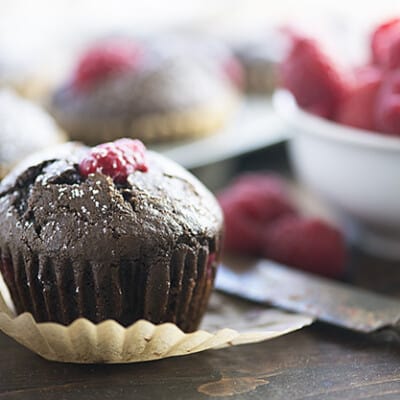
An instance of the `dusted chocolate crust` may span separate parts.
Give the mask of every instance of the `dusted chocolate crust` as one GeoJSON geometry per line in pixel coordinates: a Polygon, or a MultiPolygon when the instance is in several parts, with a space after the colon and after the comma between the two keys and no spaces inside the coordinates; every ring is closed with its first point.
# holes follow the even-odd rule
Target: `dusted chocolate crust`
{"type": "Polygon", "coordinates": [[[236,105],[237,99],[237,92],[228,81],[209,66],[184,58],[181,54],[174,57],[157,57],[144,60],[137,70],[104,80],[102,83],[88,91],[78,92],[70,83],[55,91],[50,108],[52,113],[63,128],[69,133],[71,138],[92,145],[126,136],[137,138],[145,142],[158,141],[200,136],[210,133],[221,127],[231,114],[236,105]]]}
{"type": "Polygon", "coordinates": [[[69,144],[61,147],[70,155],[56,157],[37,163],[21,172],[16,171],[6,177],[0,185],[0,268],[18,312],[30,311],[37,321],[54,321],[66,324],[81,316],[96,322],[111,318],[127,326],[141,317],[156,323],[172,321],[186,331],[195,330],[205,310],[212,285],[220,252],[222,220],[220,209],[214,198],[197,179],[174,163],[153,152],[147,152],[149,169],[146,173],[137,171],[129,176],[126,185],[116,185],[110,178],[99,173],[91,175],[84,181],[78,173],[77,164],[88,149],[82,146],[69,144]]]}

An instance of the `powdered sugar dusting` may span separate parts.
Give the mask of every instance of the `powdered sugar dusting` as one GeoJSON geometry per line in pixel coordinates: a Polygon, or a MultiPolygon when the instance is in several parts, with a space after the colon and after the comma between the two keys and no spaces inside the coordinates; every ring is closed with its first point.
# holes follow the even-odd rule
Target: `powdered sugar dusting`
{"type": "Polygon", "coordinates": [[[51,117],[46,114],[40,107],[26,100],[19,97],[9,90],[4,89],[0,91],[0,137],[1,141],[0,152],[0,162],[9,165],[13,164],[31,153],[60,142],[62,136],[51,117]]]}

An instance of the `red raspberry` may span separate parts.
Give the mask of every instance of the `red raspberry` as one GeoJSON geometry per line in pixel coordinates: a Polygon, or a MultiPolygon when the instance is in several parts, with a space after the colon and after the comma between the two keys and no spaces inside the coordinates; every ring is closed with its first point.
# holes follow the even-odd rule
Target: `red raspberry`
{"type": "Polygon", "coordinates": [[[337,115],[335,119],[339,123],[362,129],[371,130],[376,130],[374,114],[377,95],[381,84],[382,83],[383,73],[381,69],[371,66],[367,66],[356,69],[354,74],[355,80],[347,95],[339,105],[337,115]]]}
{"type": "Polygon", "coordinates": [[[128,176],[137,170],[145,173],[148,169],[145,158],[145,146],[139,140],[125,139],[121,139],[116,141],[99,145],[91,149],[89,153],[79,164],[79,169],[82,176],[87,177],[89,174],[98,172],[111,177],[117,183],[122,183],[126,182],[128,176]]]}
{"type": "Polygon", "coordinates": [[[339,231],[320,220],[315,218],[311,219],[303,218],[295,216],[290,216],[281,218],[273,223],[265,230],[264,237],[264,247],[263,252],[265,257],[280,263],[303,269],[310,272],[333,277],[337,277],[343,275],[346,258],[346,251],[343,237],[339,231]]]}
{"type": "Polygon", "coordinates": [[[230,58],[225,59],[223,63],[222,64],[222,69],[225,76],[230,80],[233,85],[239,89],[243,88],[244,80],[244,74],[243,69],[241,65],[237,59],[233,57],[228,57],[230,58]]]}
{"type": "Polygon", "coordinates": [[[316,42],[311,39],[292,35],[293,42],[292,47],[287,56],[280,66],[280,73],[283,86],[290,90],[295,97],[300,107],[324,117],[331,118],[335,113],[338,104],[345,94],[347,89],[344,77],[334,64],[321,50],[316,42]]]}
{"type": "Polygon", "coordinates": [[[134,44],[128,41],[107,41],[96,45],[88,49],[83,55],[79,61],[73,77],[73,86],[80,90],[84,90],[91,87],[100,81],[118,73],[134,70],[137,64],[140,54],[139,48],[134,44]]]}
{"type": "Polygon", "coordinates": [[[394,71],[387,75],[385,80],[382,85],[377,96],[375,114],[375,120],[378,131],[396,136],[400,135],[400,71],[394,71]]]}
{"type": "Polygon", "coordinates": [[[295,212],[287,197],[284,182],[277,177],[265,174],[244,174],[235,181],[231,186],[220,193],[218,199],[223,210],[225,219],[225,246],[227,250],[238,253],[260,254],[262,242],[262,233],[267,223],[283,215],[292,214],[295,212]]]}
{"type": "Polygon", "coordinates": [[[328,119],[332,118],[333,113],[331,108],[330,105],[326,104],[321,104],[317,105],[314,105],[306,108],[306,109],[309,113],[313,114],[322,118],[328,118],[328,119]]]}
{"type": "Polygon", "coordinates": [[[372,61],[376,64],[391,69],[396,68],[400,66],[400,18],[394,18],[378,26],[372,35],[371,40],[372,61]]]}

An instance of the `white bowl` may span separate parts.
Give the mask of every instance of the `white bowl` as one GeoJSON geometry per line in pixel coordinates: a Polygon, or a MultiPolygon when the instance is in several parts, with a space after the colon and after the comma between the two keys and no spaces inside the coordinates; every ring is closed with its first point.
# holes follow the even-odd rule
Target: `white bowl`
{"type": "Polygon", "coordinates": [[[286,122],[290,131],[289,150],[292,164],[301,182],[323,198],[334,208],[343,223],[347,234],[369,252],[388,258],[400,259],[400,139],[349,127],[328,121],[301,110],[297,105],[292,95],[288,91],[278,90],[273,97],[273,105],[276,111],[286,122]]]}

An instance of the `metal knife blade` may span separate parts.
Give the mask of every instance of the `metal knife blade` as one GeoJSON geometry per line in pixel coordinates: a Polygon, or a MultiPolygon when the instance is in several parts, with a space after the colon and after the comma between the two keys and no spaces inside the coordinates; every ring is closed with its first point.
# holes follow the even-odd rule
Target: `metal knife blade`
{"type": "Polygon", "coordinates": [[[367,333],[375,332],[384,328],[394,328],[400,320],[400,300],[381,295],[346,284],[319,277],[265,260],[259,260],[251,263],[244,269],[231,269],[224,265],[219,266],[216,281],[216,289],[251,301],[272,305],[287,310],[306,314],[328,323],[360,332],[367,333]]]}

